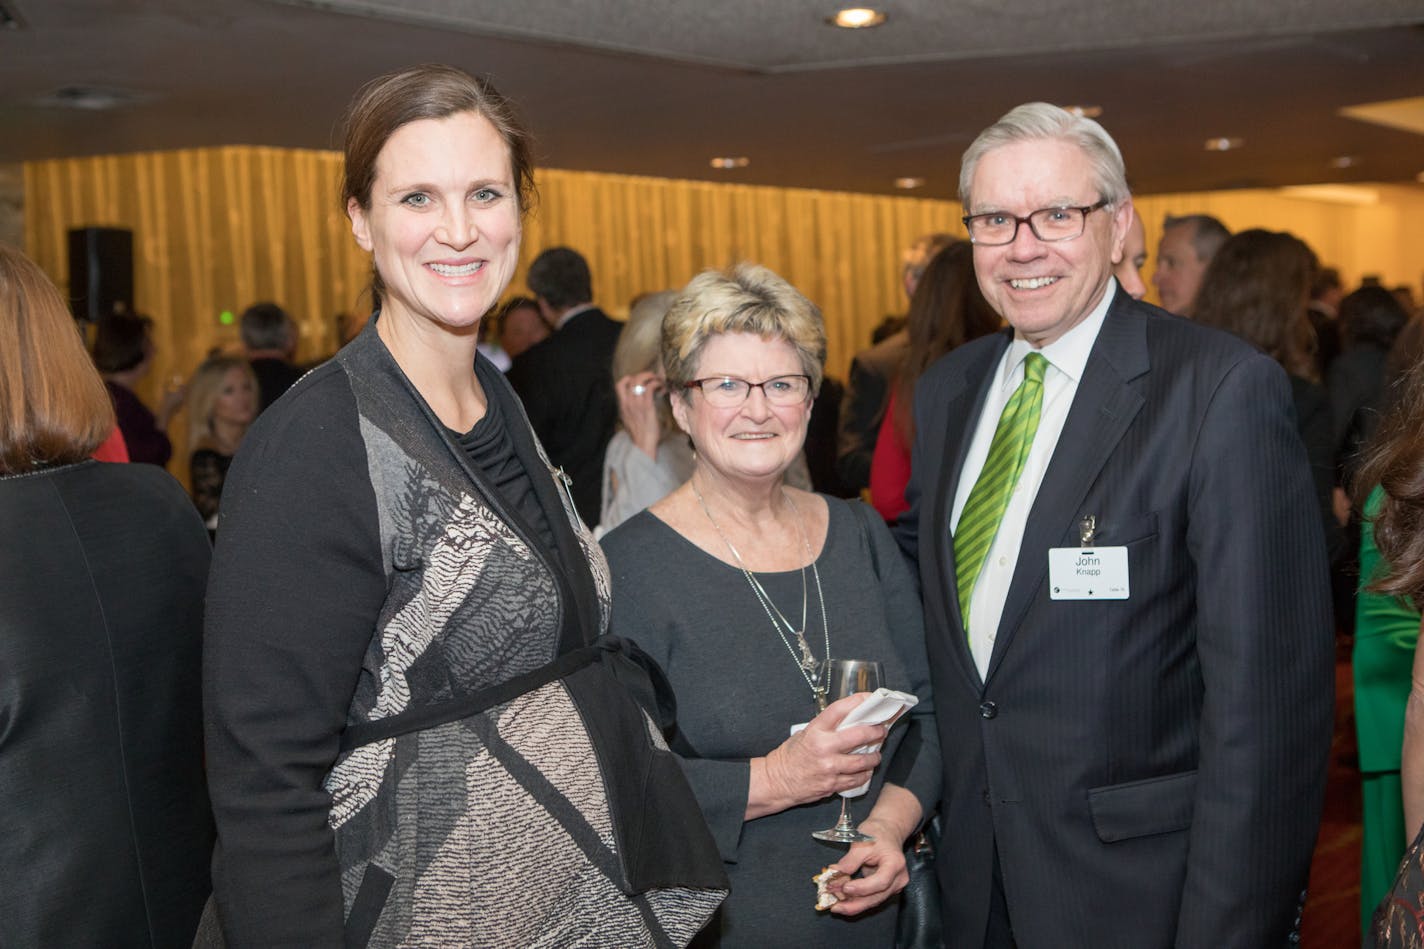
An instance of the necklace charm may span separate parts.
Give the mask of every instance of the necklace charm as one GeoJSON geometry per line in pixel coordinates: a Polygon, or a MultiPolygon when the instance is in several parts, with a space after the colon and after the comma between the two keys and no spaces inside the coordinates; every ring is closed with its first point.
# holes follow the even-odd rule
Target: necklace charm
{"type": "Polygon", "coordinates": [[[817,665],[817,661],[809,646],[803,629],[794,631],[800,653],[800,665],[807,674],[814,677],[817,665]]]}

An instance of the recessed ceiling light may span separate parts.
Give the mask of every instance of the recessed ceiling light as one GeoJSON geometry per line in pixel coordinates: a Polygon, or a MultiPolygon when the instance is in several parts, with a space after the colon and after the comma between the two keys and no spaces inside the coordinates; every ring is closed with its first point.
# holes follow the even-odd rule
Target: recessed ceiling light
{"type": "Polygon", "coordinates": [[[748,166],[750,162],[749,158],[744,156],[737,156],[733,157],[714,157],[710,162],[711,167],[723,170],[741,168],[748,166]]]}
{"type": "Polygon", "coordinates": [[[1334,168],[1340,169],[1344,169],[1352,167],[1358,163],[1358,159],[1354,156],[1345,155],[1335,157],[1329,160],[1329,165],[1334,168]]]}
{"type": "Polygon", "coordinates": [[[883,11],[870,8],[856,7],[840,10],[826,20],[829,24],[846,29],[863,29],[878,26],[884,23],[888,15],[883,11]]]}
{"type": "Polygon", "coordinates": [[[922,177],[900,177],[895,179],[894,186],[899,189],[908,190],[918,189],[925,185],[926,179],[922,177]]]}
{"type": "Polygon", "coordinates": [[[1218,151],[1223,152],[1243,147],[1244,143],[1244,139],[1233,137],[1219,137],[1206,140],[1204,148],[1209,151],[1218,151]]]}
{"type": "Polygon", "coordinates": [[[1097,118],[1102,114],[1103,110],[1101,106],[1091,105],[1068,105],[1063,106],[1064,110],[1076,116],[1090,118],[1097,118]]]}

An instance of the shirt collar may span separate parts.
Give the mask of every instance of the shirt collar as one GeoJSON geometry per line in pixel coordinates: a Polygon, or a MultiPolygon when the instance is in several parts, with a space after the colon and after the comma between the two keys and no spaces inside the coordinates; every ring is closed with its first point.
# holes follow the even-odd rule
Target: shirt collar
{"type": "Polygon", "coordinates": [[[564,313],[559,319],[557,324],[557,328],[561,329],[573,318],[583,313],[596,308],[593,303],[587,303],[572,308],[564,313]]]}

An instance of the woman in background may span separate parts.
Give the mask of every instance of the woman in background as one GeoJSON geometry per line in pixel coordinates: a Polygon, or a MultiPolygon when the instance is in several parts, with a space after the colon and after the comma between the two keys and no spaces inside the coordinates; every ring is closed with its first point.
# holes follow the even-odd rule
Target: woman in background
{"type": "Polygon", "coordinates": [[[894,522],[907,507],[903,494],[910,475],[910,450],[914,437],[913,406],[914,386],[927,367],[941,356],[964,343],[997,330],[1002,321],[984,298],[973,270],[972,243],[957,240],[943,248],[931,259],[918,283],[907,315],[908,347],[890,391],[871,461],[870,485],[871,503],[887,522],[894,522]]]}
{"type": "Polygon", "coordinates": [[[1288,373],[1299,431],[1312,469],[1323,534],[1332,558],[1337,557],[1343,540],[1342,525],[1335,510],[1334,491],[1336,484],[1334,422],[1328,397],[1316,374],[1314,335],[1306,310],[1316,259],[1309,247],[1290,233],[1253,229],[1234,234],[1221,246],[1209,264],[1195,300],[1192,320],[1230,331],[1272,357],[1288,373]]]}
{"type": "Polygon", "coordinates": [[[258,384],[250,365],[242,357],[221,355],[209,358],[197,368],[189,385],[189,423],[190,475],[193,500],[210,531],[216,531],[221,497],[228,470],[239,446],[258,411],[258,384]]]}
{"type": "MultiPolygon", "coordinates": [[[[1369,523],[1382,567],[1366,579],[1368,592],[1386,598],[1399,598],[1395,628],[1402,637],[1405,609],[1418,610],[1424,599],[1424,364],[1416,364],[1407,375],[1397,398],[1380,423],[1374,443],[1361,464],[1358,483],[1361,492],[1378,485],[1366,507],[1373,515],[1369,523]]],[[[1412,949],[1424,943],[1424,930],[1418,909],[1424,897],[1424,747],[1424,652],[1417,637],[1413,652],[1412,682],[1402,707],[1396,702],[1387,722],[1379,695],[1365,707],[1384,731],[1403,736],[1398,784],[1403,812],[1400,839],[1381,842],[1392,847],[1412,840],[1367,933],[1366,944],[1393,949],[1412,949]]],[[[1372,796],[1366,783],[1366,813],[1371,813],[1372,796]]],[[[1361,764],[1365,764],[1366,746],[1361,742],[1361,764]]],[[[1387,832],[1390,821],[1381,821],[1380,832],[1387,832]]],[[[1376,782],[1377,787],[1387,791],[1387,783],[1376,782]]],[[[1362,899],[1366,897],[1362,873],[1362,899]]],[[[1398,670],[1390,677],[1399,682],[1398,670]]]]}
{"type": "Polygon", "coordinates": [[[601,537],[631,516],[659,500],[681,485],[691,474],[694,463],[690,445],[673,420],[662,377],[660,347],[663,318],[676,295],[672,290],[643,295],[633,305],[612,356],[612,374],[619,407],[619,426],[607,448],[603,468],[602,511],[596,535],[601,537]]]}
{"type": "Polygon", "coordinates": [[[114,415],[105,387],[90,361],[65,302],[37,265],[0,243],[0,538],[0,783],[0,863],[7,875],[0,893],[0,946],[189,947],[207,894],[213,833],[203,772],[199,676],[202,612],[210,545],[178,482],[153,466],[97,463],[88,457],[113,429],[114,415]]]}
{"type": "Polygon", "coordinates": [[[185,392],[181,384],[166,388],[156,414],[148,409],[133,391],[149,371],[154,357],[151,318],[137,314],[121,313],[103,317],[98,323],[93,351],[94,364],[102,375],[117,416],[117,421],[130,461],[166,466],[172,455],[172,448],[167,429],[173,415],[183,404],[185,392]]]}

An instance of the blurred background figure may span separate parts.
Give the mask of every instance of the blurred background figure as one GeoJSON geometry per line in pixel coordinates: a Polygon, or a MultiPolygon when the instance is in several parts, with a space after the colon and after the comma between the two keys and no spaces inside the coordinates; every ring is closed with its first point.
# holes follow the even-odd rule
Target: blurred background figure
{"type": "Polygon", "coordinates": [[[151,337],[152,320],[146,316],[130,313],[107,315],[98,322],[93,351],[94,364],[102,375],[131,461],[166,466],[172,454],[172,445],[166,431],[174,413],[182,406],[185,394],[180,378],[175,377],[166,388],[156,414],[148,409],[133,390],[151,367],[155,350],[151,337]]]}
{"type": "Polygon", "coordinates": [[[515,296],[499,309],[495,318],[495,326],[498,345],[511,360],[551,335],[552,329],[541,312],[537,303],[533,298],[525,296],[515,296]]]}
{"type": "Polygon", "coordinates": [[[188,409],[191,489],[193,501],[209,530],[216,532],[221,495],[226,476],[236,451],[257,413],[258,381],[248,363],[239,357],[220,355],[209,358],[196,370],[190,383],[188,409]]]}
{"type": "Polygon", "coordinates": [[[248,307],[240,316],[240,332],[245,354],[257,381],[259,396],[258,413],[264,411],[294,384],[305,371],[293,363],[298,341],[298,327],[288,312],[276,303],[262,302],[248,307]]]}
{"type": "MultiPolygon", "coordinates": [[[[870,468],[878,433],[885,414],[890,385],[903,360],[909,337],[903,319],[888,317],[876,330],[895,328],[882,338],[874,338],[872,347],[854,354],[840,407],[836,470],[841,484],[850,496],[856,496],[869,486],[870,468]]],[[[931,259],[941,250],[958,239],[947,233],[932,233],[919,238],[902,254],[902,285],[907,299],[912,299],[922,276],[931,259]]]]}
{"type": "Polygon", "coordinates": [[[1364,287],[1339,300],[1338,323],[1343,339],[1343,348],[1326,377],[1334,419],[1337,460],[1347,484],[1353,475],[1360,451],[1373,434],[1379,418],[1386,385],[1390,352],[1410,316],[1392,294],[1381,287],[1364,287]]]}
{"type": "Polygon", "coordinates": [[[893,523],[907,507],[903,493],[910,476],[910,450],[914,440],[913,399],[915,384],[928,366],[944,354],[970,340],[999,330],[1001,320],[984,298],[973,269],[971,243],[958,240],[938,252],[928,264],[918,282],[908,313],[907,342],[900,365],[895,373],[873,453],[869,483],[871,503],[887,522],[893,523]]]}
{"type": "Polygon", "coordinates": [[[619,409],[619,426],[607,448],[603,468],[602,508],[596,536],[600,536],[678,488],[693,472],[694,460],[690,444],[673,419],[662,374],[661,345],[663,319],[676,295],[672,290],[640,296],[633,305],[613,353],[612,372],[619,409]]]}
{"type": "Polygon", "coordinates": [[[65,302],[38,267],[7,245],[0,245],[0,537],[0,711],[0,863],[8,872],[0,897],[0,946],[98,946],[189,947],[207,894],[213,833],[203,769],[199,673],[203,596],[210,552],[201,524],[175,480],[149,465],[97,464],[88,457],[113,429],[114,414],[102,381],[91,364],[65,302]]]}
{"type": "Polygon", "coordinates": [[[595,525],[601,513],[602,467],[606,449],[616,429],[618,410],[611,373],[612,356],[622,326],[594,305],[591,271],[583,255],[568,247],[552,247],[541,252],[530,265],[525,279],[546,322],[556,328],[552,335],[515,356],[507,377],[524,406],[530,422],[551,462],[571,480],[570,490],[584,524],[595,525]]]}
{"type": "Polygon", "coordinates": [[[1114,265],[1114,275],[1121,286],[1134,300],[1141,300],[1146,296],[1147,289],[1140,272],[1147,260],[1145,228],[1140,216],[1134,206],[1130,227],[1124,241],[1121,260],[1114,265]]]}
{"type": "Polygon", "coordinates": [[[1252,229],[1232,236],[1217,250],[1203,276],[1192,312],[1193,320],[1233,332],[1273,358],[1288,373],[1298,428],[1311,466],[1325,539],[1333,560],[1339,553],[1343,535],[1334,502],[1335,476],[1334,424],[1326,391],[1315,374],[1314,334],[1305,312],[1316,257],[1307,245],[1289,233],[1252,229]]]}
{"type": "Polygon", "coordinates": [[[1418,649],[1419,608],[1424,592],[1424,412],[1424,365],[1414,363],[1395,394],[1360,468],[1356,485],[1357,497],[1367,495],[1364,537],[1372,540],[1377,553],[1362,545],[1360,612],[1354,659],[1364,826],[1361,873],[1361,898],[1366,946],[1411,948],[1424,942],[1424,928],[1417,913],[1408,909],[1424,900],[1424,860],[1420,830],[1424,822],[1424,653],[1418,649]]]}
{"type": "Polygon", "coordinates": [[[1311,297],[1307,309],[1307,315],[1316,335],[1316,358],[1319,377],[1323,379],[1328,378],[1330,368],[1342,348],[1342,333],[1338,320],[1338,308],[1344,294],[1339,271],[1332,267],[1318,267],[1312,279],[1311,297]]]}
{"type": "Polygon", "coordinates": [[[1158,292],[1162,308],[1182,316],[1194,317],[1194,308],[1199,288],[1214,255],[1231,234],[1217,218],[1204,214],[1192,214],[1179,217],[1166,215],[1158,248],[1156,267],[1151,279],[1158,292]]]}

